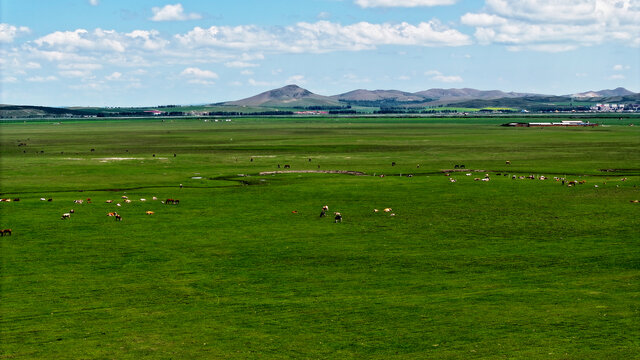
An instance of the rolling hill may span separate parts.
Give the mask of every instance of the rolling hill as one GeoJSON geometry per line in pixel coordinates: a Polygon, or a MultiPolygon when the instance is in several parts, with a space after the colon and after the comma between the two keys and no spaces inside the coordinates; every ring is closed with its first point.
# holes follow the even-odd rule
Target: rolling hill
{"type": "Polygon", "coordinates": [[[256,106],[297,108],[320,107],[332,107],[339,108],[344,107],[344,104],[330,97],[318,95],[311,92],[296,85],[288,85],[281,88],[267,91],[251,97],[235,101],[225,102],[224,105],[247,106],[256,106]]]}

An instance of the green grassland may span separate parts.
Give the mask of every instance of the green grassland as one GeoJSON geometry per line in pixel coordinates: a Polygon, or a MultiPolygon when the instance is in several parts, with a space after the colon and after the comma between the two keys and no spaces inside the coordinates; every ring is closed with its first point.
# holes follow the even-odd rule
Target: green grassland
{"type": "Polygon", "coordinates": [[[20,198],[20,202],[0,202],[0,228],[12,228],[12,236],[0,237],[0,359],[167,359],[325,358],[348,359],[633,359],[640,351],[640,204],[629,202],[640,198],[640,126],[638,118],[600,119],[605,126],[590,128],[508,128],[497,126],[510,120],[504,118],[250,118],[216,123],[199,120],[63,121],[60,125],[38,122],[0,124],[0,198],[20,198]],[[283,170],[286,163],[294,171],[362,171],[364,176],[322,173],[259,173],[283,170]],[[342,224],[318,216],[323,205],[343,214],[342,224]],[[576,186],[563,186],[555,177],[587,182],[576,186]],[[546,175],[549,180],[512,179],[512,176],[546,175]],[[123,216],[121,223],[105,215],[115,210],[123,216]],[[181,200],[179,206],[160,203],[167,197],[181,200]],[[76,210],[67,221],[60,217],[71,209],[76,210]],[[447,172],[464,163],[465,171],[447,172]],[[489,174],[491,181],[473,181],[489,174]]]}

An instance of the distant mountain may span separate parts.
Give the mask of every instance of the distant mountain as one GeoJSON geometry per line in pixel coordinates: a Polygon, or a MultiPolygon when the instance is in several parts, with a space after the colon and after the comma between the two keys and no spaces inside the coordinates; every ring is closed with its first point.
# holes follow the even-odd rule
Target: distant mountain
{"type": "Polygon", "coordinates": [[[436,88],[414,93],[424,97],[443,101],[471,99],[486,99],[513,98],[529,96],[535,96],[540,94],[505,92],[498,90],[490,90],[486,91],[468,88],[456,89],[444,89],[436,88]]]}
{"type": "Polygon", "coordinates": [[[360,89],[337,95],[331,96],[332,98],[343,101],[370,101],[393,100],[399,102],[423,101],[428,100],[424,96],[412,93],[395,90],[371,90],[360,89]]]}
{"type": "Polygon", "coordinates": [[[281,88],[267,91],[251,97],[236,101],[226,102],[223,105],[250,106],[279,107],[343,107],[344,105],[337,100],[329,97],[315,94],[296,85],[288,85],[281,88]]]}
{"type": "Polygon", "coordinates": [[[624,96],[633,95],[634,93],[622,87],[618,87],[618,88],[610,90],[591,91],[580,93],[573,94],[565,96],[576,98],[586,98],[603,97],[607,97],[624,96]]]}

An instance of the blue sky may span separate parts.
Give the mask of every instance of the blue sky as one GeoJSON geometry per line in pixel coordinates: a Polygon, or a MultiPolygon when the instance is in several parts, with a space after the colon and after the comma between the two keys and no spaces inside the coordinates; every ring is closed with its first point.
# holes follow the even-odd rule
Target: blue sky
{"type": "Polygon", "coordinates": [[[212,103],[248,97],[263,91],[294,83],[321,95],[333,95],[360,88],[418,91],[434,88],[471,88],[561,95],[621,86],[635,92],[640,91],[640,0],[269,0],[168,1],[152,0],[0,0],[0,103],[57,106],[135,106],[212,103]]]}

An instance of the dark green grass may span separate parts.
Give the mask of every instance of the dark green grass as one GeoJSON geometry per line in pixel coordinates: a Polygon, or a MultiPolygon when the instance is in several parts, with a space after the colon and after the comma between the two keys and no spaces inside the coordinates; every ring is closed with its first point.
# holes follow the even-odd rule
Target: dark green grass
{"type": "Polygon", "coordinates": [[[51,125],[7,125],[2,127],[2,197],[21,197],[21,202],[0,203],[3,228],[12,227],[14,235],[0,239],[2,274],[0,301],[0,358],[428,358],[447,359],[488,358],[600,359],[636,357],[640,349],[640,240],[637,204],[628,201],[639,198],[640,138],[636,127],[520,131],[488,125],[431,124],[392,119],[386,123],[282,122],[241,121],[216,127],[201,122],[147,123],[134,122],[51,125]],[[277,165],[290,164],[293,170],[356,170],[385,177],[320,174],[285,174],[258,176],[258,172],[278,170],[277,165]],[[521,175],[540,174],[586,180],[586,184],[568,188],[553,180],[513,180],[496,172],[521,175]],[[450,173],[458,182],[451,184],[441,171],[457,164],[491,172],[491,182],[472,181],[485,173],[450,173]],[[322,204],[345,215],[343,224],[318,216],[322,204]],[[119,207],[104,202],[125,195],[134,201],[119,207]],[[181,204],[173,207],[150,199],[180,198],[181,204]],[[105,215],[112,210],[123,214],[122,223],[105,215]],[[106,157],[132,157],[141,159],[101,162],[106,157]],[[61,213],[75,209],[70,220],[60,221],[61,213]],[[396,216],[372,210],[391,207],[396,216]],[[73,204],[74,199],[88,199],[93,203],[73,204]],[[27,154],[16,144],[25,139],[27,154]],[[39,197],[53,197],[53,202],[40,202],[39,197]],[[626,169],[606,173],[599,169],[626,169]]]}

